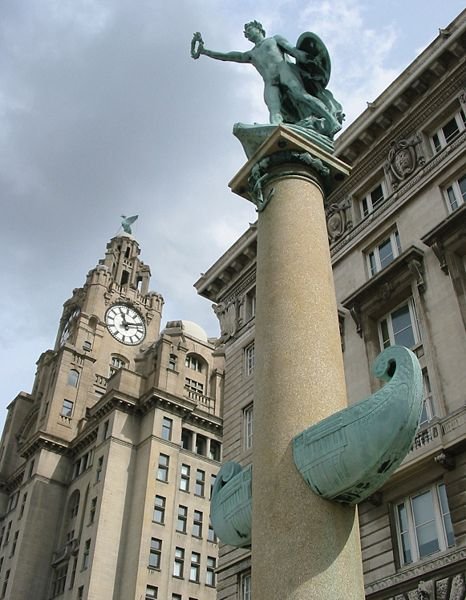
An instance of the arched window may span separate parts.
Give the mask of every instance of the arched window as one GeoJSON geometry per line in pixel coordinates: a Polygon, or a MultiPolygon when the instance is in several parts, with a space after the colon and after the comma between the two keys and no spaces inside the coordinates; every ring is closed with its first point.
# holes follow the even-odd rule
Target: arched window
{"type": "Polygon", "coordinates": [[[71,495],[69,501],[69,517],[70,519],[74,519],[78,514],[79,510],[80,498],[80,494],[79,490],[75,490],[71,495]]]}
{"type": "Polygon", "coordinates": [[[200,355],[194,354],[187,354],[185,360],[185,388],[190,398],[198,400],[198,395],[202,395],[206,394],[206,382],[208,367],[206,362],[200,355]]]}
{"type": "Polygon", "coordinates": [[[193,354],[188,354],[185,359],[185,366],[190,369],[191,369],[200,373],[205,372],[206,364],[203,358],[197,355],[193,354]]]}
{"type": "Polygon", "coordinates": [[[71,369],[68,374],[68,379],[67,384],[71,386],[76,387],[78,386],[79,377],[79,373],[76,369],[71,369]]]}

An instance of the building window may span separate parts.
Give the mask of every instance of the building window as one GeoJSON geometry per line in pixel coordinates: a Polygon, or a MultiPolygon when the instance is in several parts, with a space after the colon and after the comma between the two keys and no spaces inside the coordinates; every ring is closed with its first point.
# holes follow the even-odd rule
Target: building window
{"type": "Polygon", "coordinates": [[[381,350],[393,345],[401,345],[410,348],[420,342],[420,338],[414,304],[412,299],[411,299],[387,315],[379,321],[379,337],[381,350]]]}
{"type": "Polygon", "coordinates": [[[179,578],[183,578],[184,567],[185,551],[183,548],[177,547],[175,549],[175,556],[173,568],[173,576],[179,578]]]}
{"type": "Polygon", "coordinates": [[[204,497],[205,493],[205,471],[198,469],[197,469],[196,473],[195,494],[197,496],[204,497]]]}
{"type": "Polygon", "coordinates": [[[423,405],[419,425],[421,427],[427,424],[432,418],[434,414],[433,408],[432,393],[430,381],[427,369],[423,369],[422,373],[423,381],[423,405]]]}
{"type": "Polygon", "coordinates": [[[72,477],[73,479],[79,476],[83,472],[91,466],[92,466],[93,456],[93,449],[79,458],[74,462],[73,469],[73,473],[72,477]]]}
{"type": "Polygon", "coordinates": [[[162,438],[165,440],[170,441],[172,437],[173,421],[173,420],[167,417],[163,417],[162,424],[162,438]]]}
{"type": "Polygon", "coordinates": [[[457,180],[456,180],[444,190],[444,195],[446,202],[448,210],[450,213],[457,209],[461,205],[465,203],[466,199],[466,175],[464,175],[457,180]]]}
{"type": "Polygon", "coordinates": [[[70,511],[69,518],[72,519],[76,517],[78,515],[80,502],[80,494],[79,490],[75,490],[72,494],[70,498],[70,511]]]}
{"type": "Polygon", "coordinates": [[[204,456],[208,455],[207,454],[207,438],[199,434],[196,437],[196,446],[195,450],[197,454],[204,456]]]}
{"type": "Polygon", "coordinates": [[[113,355],[111,358],[109,370],[109,377],[112,377],[119,369],[124,368],[127,364],[127,360],[120,356],[113,355]]]}
{"type": "Polygon", "coordinates": [[[200,553],[196,552],[191,552],[191,560],[190,575],[189,580],[193,582],[199,583],[200,577],[200,553]]]}
{"type": "Polygon", "coordinates": [[[171,370],[176,371],[177,369],[177,357],[175,354],[171,354],[169,355],[168,368],[171,370]]]}
{"type": "Polygon", "coordinates": [[[157,480],[164,482],[168,482],[169,464],[169,456],[164,454],[160,454],[157,472],[157,480]]]}
{"type": "Polygon", "coordinates": [[[151,542],[149,556],[149,567],[155,569],[160,569],[161,561],[162,540],[155,538],[151,538],[151,542]]]}
{"type": "Polygon", "coordinates": [[[12,521],[10,521],[7,526],[6,533],[3,546],[4,545],[5,546],[8,544],[11,530],[12,525],[12,521]]]}
{"type": "Polygon", "coordinates": [[[456,138],[465,129],[466,123],[466,119],[464,111],[461,109],[431,136],[431,140],[433,149],[436,153],[440,152],[443,148],[456,138]]]}
{"type": "Polygon", "coordinates": [[[246,293],[245,298],[245,320],[246,322],[255,316],[256,310],[256,287],[246,293]]]}
{"type": "Polygon", "coordinates": [[[73,387],[77,387],[78,385],[79,377],[79,373],[76,369],[71,369],[68,374],[68,377],[67,384],[73,387]]]}
{"type": "Polygon", "coordinates": [[[67,574],[68,564],[62,566],[55,569],[53,574],[52,593],[52,597],[58,596],[64,592],[67,574]]]}
{"type": "Polygon", "coordinates": [[[189,492],[190,480],[190,466],[182,463],[181,467],[180,488],[180,490],[187,492],[189,492]]]}
{"type": "Polygon", "coordinates": [[[78,560],[76,556],[73,560],[71,574],[70,578],[69,589],[72,589],[74,586],[76,574],[78,560]]]}
{"type": "Polygon", "coordinates": [[[101,480],[103,467],[103,460],[104,460],[103,456],[102,456],[98,458],[96,470],[96,482],[98,482],[101,480]]]}
{"type": "Polygon", "coordinates": [[[10,570],[7,570],[5,574],[5,578],[2,587],[2,591],[1,598],[5,598],[6,594],[6,590],[7,590],[10,573],[10,570]]]}
{"type": "Polygon", "coordinates": [[[18,520],[21,519],[24,513],[25,508],[27,499],[27,492],[25,492],[22,498],[18,520]]]}
{"type": "Polygon", "coordinates": [[[182,431],[181,442],[182,448],[191,451],[193,446],[193,432],[187,429],[183,428],[182,431]]]}
{"type": "Polygon", "coordinates": [[[153,516],[153,521],[160,524],[164,524],[165,516],[165,509],[166,501],[165,497],[160,496],[156,494],[155,498],[153,516]]]}
{"type": "Polygon", "coordinates": [[[190,378],[185,377],[185,388],[189,391],[187,392],[192,392],[196,394],[201,394],[201,396],[204,392],[204,387],[203,383],[198,382],[190,378]]]}
{"type": "Polygon", "coordinates": [[[89,518],[89,524],[93,524],[95,520],[96,509],[97,505],[97,497],[93,497],[91,501],[90,511],[89,518]]]}
{"type": "Polygon", "coordinates": [[[83,600],[84,598],[84,586],[80,586],[78,589],[78,594],[77,599],[79,600],[83,600]]]}
{"type": "Polygon", "coordinates": [[[73,408],[74,404],[71,400],[64,399],[61,411],[61,415],[65,417],[71,418],[73,413],[73,408]]]}
{"type": "Polygon", "coordinates": [[[372,212],[376,210],[384,200],[386,196],[384,183],[382,181],[376,186],[362,199],[360,204],[362,217],[366,217],[372,212]]]}
{"type": "Polygon", "coordinates": [[[196,510],[194,510],[193,522],[192,535],[195,537],[201,538],[202,536],[203,512],[196,510]]]}
{"type": "Polygon", "coordinates": [[[246,573],[241,576],[240,584],[241,596],[240,595],[241,600],[251,600],[252,596],[251,575],[250,573],[246,573]]]}
{"type": "Polygon", "coordinates": [[[253,406],[252,404],[243,409],[243,427],[244,445],[244,449],[248,450],[252,448],[253,438],[253,406]]]}
{"type": "Polygon", "coordinates": [[[215,581],[215,577],[216,559],[213,557],[207,557],[206,581],[206,585],[214,587],[216,583],[215,581]]]}
{"type": "Polygon", "coordinates": [[[179,594],[174,593],[173,595],[172,593],[172,600],[182,600],[182,596],[179,594]]]}
{"type": "Polygon", "coordinates": [[[221,444],[215,440],[211,439],[210,444],[209,457],[211,460],[220,461],[221,453],[221,444]]]}
{"type": "Polygon", "coordinates": [[[370,276],[374,276],[378,272],[385,268],[388,265],[401,253],[401,249],[398,231],[394,230],[391,234],[376,245],[372,250],[367,253],[367,260],[370,276]]]}
{"type": "Polygon", "coordinates": [[[396,517],[400,560],[403,565],[418,561],[439,551],[452,547],[455,543],[445,485],[440,484],[404,500],[396,506],[396,517]]]}
{"type": "Polygon", "coordinates": [[[255,362],[255,347],[254,343],[253,343],[246,347],[244,352],[245,354],[245,367],[246,375],[249,376],[254,372],[255,362]]]}
{"type": "Polygon", "coordinates": [[[16,531],[14,535],[10,556],[13,556],[15,553],[18,539],[19,533],[19,531],[16,531]]]}
{"type": "Polygon", "coordinates": [[[18,503],[19,495],[19,490],[10,495],[8,502],[7,509],[6,513],[7,512],[11,512],[10,511],[15,509],[18,503]]]}
{"type": "Polygon", "coordinates": [[[182,533],[186,533],[187,531],[187,524],[188,508],[184,506],[180,505],[179,504],[178,511],[176,531],[182,533]]]}
{"type": "Polygon", "coordinates": [[[188,369],[189,368],[198,372],[202,372],[202,364],[201,360],[197,357],[193,355],[187,355],[185,359],[185,365],[188,369]]]}
{"type": "Polygon", "coordinates": [[[103,434],[102,436],[103,440],[107,439],[109,436],[109,420],[108,420],[103,423],[103,434]]]}
{"type": "Polygon", "coordinates": [[[85,543],[84,547],[82,563],[82,570],[84,570],[88,568],[89,564],[90,551],[91,541],[89,538],[85,543]]]}
{"type": "Polygon", "coordinates": [[[145,599],[146,600],[153,600],[158,598],[158,589],[156,586],[148,585],[146,586],[145,599]]]}
{"type": "Polygon", "coordinates": [[[209,519],[208,533],[207,538],[209,542],[216,543],[217,541],[217,539],[213,528],[209,519]]]}

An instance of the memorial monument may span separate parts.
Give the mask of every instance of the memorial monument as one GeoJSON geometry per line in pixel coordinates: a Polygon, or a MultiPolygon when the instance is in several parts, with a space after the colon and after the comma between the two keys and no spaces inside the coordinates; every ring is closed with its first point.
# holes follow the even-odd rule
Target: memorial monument
{"type": "Polygon", "coordinates": [[[380,355],[374,367],[375,375],[389,383],[367,399],[347,408],[337,311],[324,210],[325,197],[335,184],[349,174],[350,167],[332,155],[334,137],[344,119],[342,108],[327,88],[332,65],[325,45],[314,33],[303,33],[294,46],[281,36],[267,37],[261,24],[254,20],[245,25],[245,35],[254,45],[250,51],[223,53],[206,49],[200,32],[193,35],[190,54],[196,59],[203,55],[219,60],[253,64],[264,80],[264,99],[269,110],[270,124],[234,125],[234,134],[240,139],[248,160],[229,184],[233,192],[255,203],[258,211],[256,349],[253,464],[246,468],[227,462],[220,472],[214,490],[211,513],[213,526],[222,542],[242,547],[251,545],[253,600],[324,600],[363,600],[364,594],[357,517],[355,504],[375,492],[398,466],[411,447],[421,410],[421,373],[416,357],[404,347],[390,347],[380,355]]]}

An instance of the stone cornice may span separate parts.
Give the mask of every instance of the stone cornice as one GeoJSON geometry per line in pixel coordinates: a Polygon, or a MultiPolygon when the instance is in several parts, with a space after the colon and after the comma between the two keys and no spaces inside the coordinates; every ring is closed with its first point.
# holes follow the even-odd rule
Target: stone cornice
{"type": "Polygon", "coordinates": [[[181,416],[184,423],[190,423],[194,426],[199,427],[212,432],[217,435],[221,435],[223,428],[223,422],[221,418],[206,412],[199,408],[198,403],[186,398],[181,398],[164,393],[154,388],[141,399],[140,406],[141,413],[147,413],[154,407],[160,407],[170,411],[181,416]]]}
{"type": "Polygon", "coordinates": [[[68,451],[69,447],[69,443],[55,436],[39,431],[23,445],[20,451],[20,456],[27,459],[40,449],[44,449],[64,456],[68,451]]]}
{"type": "Polygon", "coordinates": [[[377,592],[388,590],[393,587],[409,582],[417,578],[423,578],[449,566],[455,563],[455,568],[460,569],[460,563],[466,560],[466,549],[462,548],[435,558],[425,561],[421,563],[417,563],[391,576],[386,577],[366,586],[365,589],[366,595],[368,596],[377,592]]]}
{"type": "Polygon", "coordinates": [[[220,297],[224,297],[227,289],[239,281],[242,276],[244,270],[249,268],[251,264],[255,263],[256,255],[256,244],[257,232],[255,223],[242,235],[224,255],[217,260],[214,264],[194,285],[198,294],[209,299],[214,302],[218,302],[220,297]]]}
{"type": "Polygon", "coordinates": [[[466,233],[464,225],[466,221],[466,204],[463,204],[438,225],[432,229],[422,237],[422,242],[431,247],[440,264],[440,267],[447,275],[449,271],[447,256],[447,252],[454,252],[459,251],[463,254],[466,250],[466,233]]]}
{"type": "Polygon", "coordinates": [[[378,169],[382,172],[384,162],[388,154],[390,142],[415,132],[428,122],[429,118],[445,106],[446,98],[452,98],[462,90],[465,84],[466,72],[464,61],[452,72],[448,82],[444,82],[431,92],[424,105],[414,112],[408,115],[393,126],[387,128],[385,133],[372,144],[367,145],[366,155],[354,166],[350,177],[337,187],[334,193],[329,196],[329,202],[337,202],[343,197],[347,195],[361,184],[373,173],[378,169]]]}
{"type": "Polygon", "coordinates": [[[400,278],[411,280],[415,276],[418,282],[418,287],[423,287],[424,283],[422,275],[422,264],[424,253],[417,247],[411,246],[386,267],[374,276],[369,279],[349,296],[340,303],[351,312],[355,306],[362,307],[374,302],[379,303],[380,299],[379,296],[389,293],[387,287],[393,284],[397,286],[399,285],[400,278]],[[413,261],[420,264],[419,271],[414,271],[412,267],[413,261]]]}
{"type": "Polygon", "coordinates": [[[438,87],[439,83],[443,84],[447,76],[464,62],[466,12],[462,12],[445,30],[441,31],[439,35],[384,91],[381,95],[372,102],[368,103],[368,107],[354,122],[351,126],[339,136],[335,143],[337,153],[345,154],[355,150],[357,145],[363,141],[369,131],[375,128],[378,133],[388,128],[397,117],[403,119],[403,114],[424,95],[431,93],[431,88],[438,87]]]}

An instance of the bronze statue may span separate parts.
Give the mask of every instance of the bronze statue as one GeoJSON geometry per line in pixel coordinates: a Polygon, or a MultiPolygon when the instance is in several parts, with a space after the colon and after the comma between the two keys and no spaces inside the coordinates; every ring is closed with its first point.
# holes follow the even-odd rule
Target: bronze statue
{"type": "Polygon", "coordinates": [[[257,70],[264,80],[264,99],[269,111],[271,124],[287,123],[294,124],[313,130],[331,139],[340,128],[344,117],[341,106],[326,87],[330,76],[330,58],[323,42],[314,33],[305,33],[300,36],[295,47],[280,35],[266,37],[265,31],[259,22],[253,21],[244,25],[244,36],[255,45],[252,49],[245,52],[234,51],[225,53],[210,50],[205,47],[200,33],[195,33],[191,45],[191,56],[196,60],[201,54],[218,60],[252,64],[257,70]],[[290,56],[297,61],[291,62],[290,56]]]}

